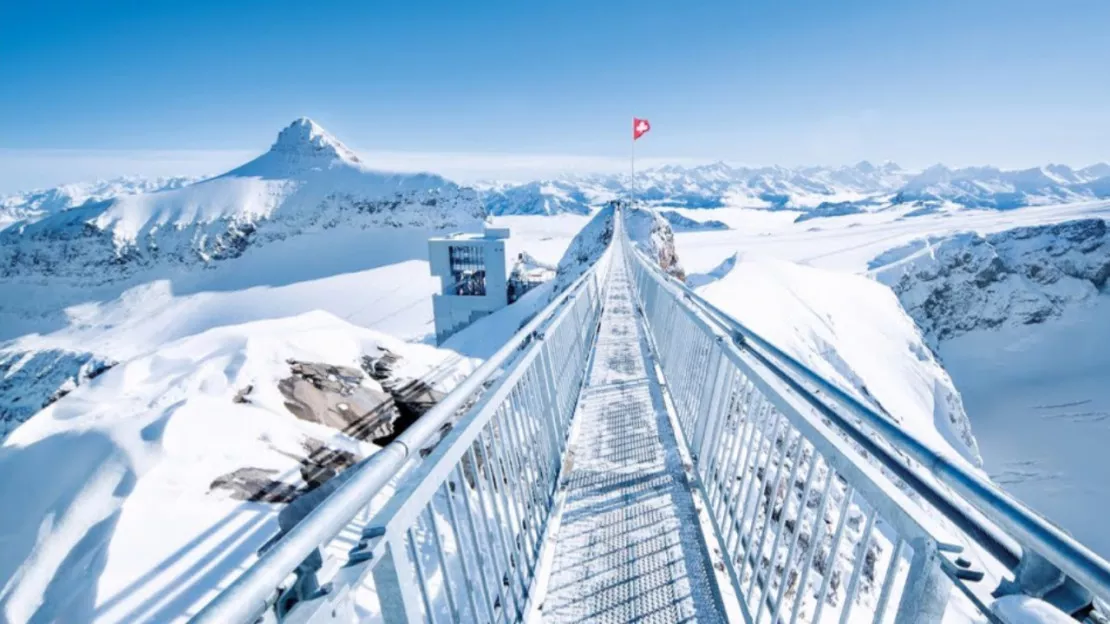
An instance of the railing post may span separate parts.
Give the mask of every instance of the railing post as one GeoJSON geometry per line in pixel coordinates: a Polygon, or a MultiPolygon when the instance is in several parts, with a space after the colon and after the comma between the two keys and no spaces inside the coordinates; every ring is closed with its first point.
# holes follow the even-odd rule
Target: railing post
{"type": "Polygon", "coordinates": [[[372,573],[381,609],[383,620],[386,624],[407,624],[411,622],[421,622],[424,618],[421,608],[420,590],[417,586],[417,581],[413,564],[409,561],[404,543],[405,535],[386,537],[386,545],[382,559],[373,569],[372,573]]]}
{"type": "Polygon", "coordinates": [[[558,466],[561,461],[566,440],[565,433],[562,429],[561,417],[557,393],[555,387],[554,375],[551,369],[549,359],[550,348],[546,341],[541,346],[538,360],[539,370],[537,374],[540,387],[540,398],[544,414],[542,419],[550,432],[550,442],[553,446],[552,450],[555,462],[553,467],[557,470],[558,466]]]}
{"type": "MultiPolygon", "coordinates": [[[[932,624],[942,621],[946,609],[953,590],[953,582],[941,567],[941,557],[938,551],[936,542],[930,539],[917,539],[912,542],[913,555],[895,620],[900,623],[921,624],[932,624]]],[[[896,565],[898,560],[893,560],[890,565],[896,565]]]]}
{"type": "Polygon", "coordinates": [[[716,406],[721,397],[721,388],[725,377],[721,370],[721,365],[724,355],[714,344],[709,347],[716,355],[706,377],[706,382],[703,387],[703,395],[699,403],[699,412],[695,426],[694,433],[690,441],[692,449],[695,455],[695,461],[699,461],[704,449],[706,435],[711,421],[717,412],[716,406]]]}

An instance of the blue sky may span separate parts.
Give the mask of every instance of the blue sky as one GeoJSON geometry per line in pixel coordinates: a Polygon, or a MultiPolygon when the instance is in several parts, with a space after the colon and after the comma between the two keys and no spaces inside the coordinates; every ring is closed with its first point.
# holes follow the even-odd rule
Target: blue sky
{"type": "Polygon", "coordinates": [[[548,168],[617,166],[627,154],[630,115],[651,118],[654,132],[637,145],[639,156],[661,160],[723,160],[753,164],[830,164],[891,159],[915,168],[936,162],[1020,166],[1056,161],[1079,165],[1110,158],[1110,1],[938,0],[915,2],[836,0],[719,1],[381,2],[290,3],[277,1],[68,3],[45,1],[0,3],[0,191],[111,173],[214,172],[268,146],[278,129],[300,115],[311,116],[376,164],[404,163],[493,174],[520,159],[548,168]]]}

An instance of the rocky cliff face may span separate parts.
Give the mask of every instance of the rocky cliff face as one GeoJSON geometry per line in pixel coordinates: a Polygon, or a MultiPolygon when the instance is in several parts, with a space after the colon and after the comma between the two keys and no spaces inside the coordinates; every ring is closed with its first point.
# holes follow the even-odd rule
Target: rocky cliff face
{"type": "Polygon", "coordinates": [[[669,220],[658,211],[647,207],[634,207],[627,210],[625,224],[631,241],[640,249],[654,259],[661,268],[681,281],[686,279],[685,271],[679,261],[674,241],[674,232],[669,220]]]}
{"type": "Polygon", "coordinates": [[[882,254],[870,263],[873,275],[894,290],[904,307],[935,347],[942,340],[975,330],[1010,324],[1035,324],[1060,315],[1066,307],[1089,301],[1105,289],[1110,273],[1110,244],[1106,222],[1100,219],[1087,219],[1042,226],[1022,227],[987,235],[965,233],[943,237],[929,237],[882,254]]]}
{"type": "Polygon", "coordinates": [[[115,365],[115,361],[89,353],[80,353],[57,349],[48,349],[32,352],[0,352],[0,443],[4,440],[11,431],[39,411],[65,396],[82,384],[97,377],[115,365]]]}

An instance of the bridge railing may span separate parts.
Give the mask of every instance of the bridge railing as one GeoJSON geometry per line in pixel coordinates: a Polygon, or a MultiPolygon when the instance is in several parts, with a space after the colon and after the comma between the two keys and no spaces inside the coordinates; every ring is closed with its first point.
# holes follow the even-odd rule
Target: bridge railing
{"type": "Polygon", "coordinates": [[[468,378],[399,437],[353,470],[358,471],[323,501],[195,618],[199,622],[252,622],[260,617],[290,622],[353,621],[379,608],[385,622],[516,622],[529,607],[530,591],[562,466],[571,421],[599,323],[612,244],[602,257],[468,378]],[[305,584],[301,565],[346,529],[403,467],[408,469],[394,492],[361,530],[359,539],[331,578],[305,584]],[[279,588],[312,587],[314,591],[290,596],[288,588],[278,601],[279,588]],[[425,448],[447,428],[451,429],[418,461],[416,450],[425,448]],[[367,595],[376,596],[377,606],[364,604],[367,595]]]}
{"type": "Polygon", "coordinates": [[[835,615],[840,621],[938,621],[947,609],[973,610],[988,616],[992,590],[1042,596],[1071,613],[1084,616],[1093,595],[1106,599],[1110,576],[1106,562],[978,475],[926,447],[888,419],[873,411],[720,311],[664,272],[625,238],[622,247],[684,437],[693,458],[736,592],[754,620],[811,621],[835,615]],[[961,543],[991,557],[993,565],[1016,577],[1016,582],[987,587],[982,564],[961,543]]]}

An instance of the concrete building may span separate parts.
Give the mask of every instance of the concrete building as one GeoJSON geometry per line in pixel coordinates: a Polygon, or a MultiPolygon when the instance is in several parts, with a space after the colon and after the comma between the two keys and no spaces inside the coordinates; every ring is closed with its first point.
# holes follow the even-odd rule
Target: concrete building
{"type": "Polygon", "coordinates": [[[437,344],[442,344],[447,338],[476,320],[508,304],[508,269],[506,261],[505,241],[509,236],[509,229],[487,227],[483,234],[457,234],[429,239],[429,258],[431,274],[441,279],[441,294],[433,295],[433,304],[437,344]]]}

